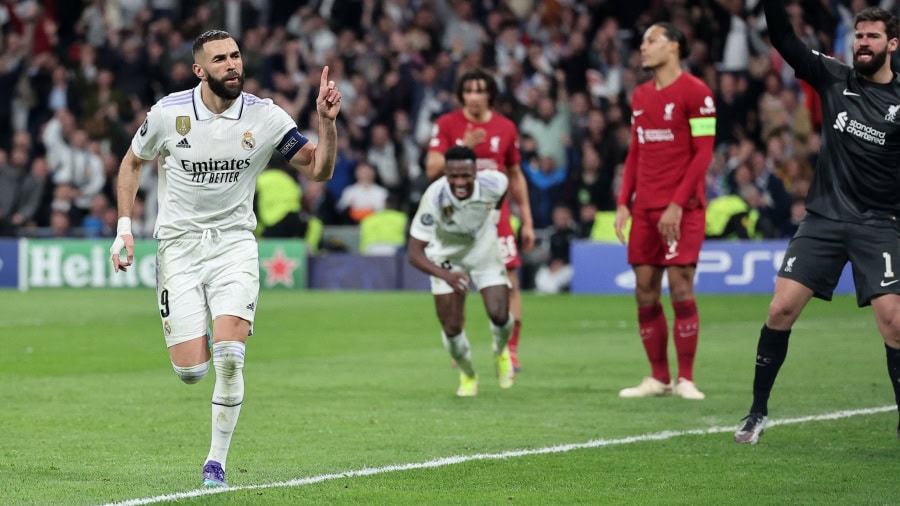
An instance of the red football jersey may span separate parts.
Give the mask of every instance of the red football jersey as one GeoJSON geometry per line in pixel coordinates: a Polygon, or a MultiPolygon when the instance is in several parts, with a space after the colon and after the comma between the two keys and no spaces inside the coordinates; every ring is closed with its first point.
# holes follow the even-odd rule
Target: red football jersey
{"type": "MultiPolygon", "coordinates": [[[[505,174],[509,166],[519,164],[521,158],[519,150],[518,135],[515,123],[493,110],[490,120],[480,123],[467,120],[461,109],[439,116],[432,129],[432,137],[429,144],[429,151],[444,153],[452,146],[461,145],[467,128],[478,129],[485,129],[485,140],[473,148],[477,157],[476,164],[478,170],[497,170],[505,174]]],[[[503,200],[497,229],[499,242],[504,262],[508,268],[514,268],[521,265],[515,236],[510,221],[511,214],[508,197],[503,200]]]]}
{"type": "Polygon", "coordinates": [[[618,203],[640,209],[661,209],[674,201],[685,207],[705,207],[705,173],[707,166],[690,165],[698,150],[709,150],[702,155],[711,157],[715,128],[715,105],[711,91],[702,81],[685,71],[671,84],[657,91],[653,80],[641,85],[635,90],[632,101],[632,142],[626,162],[626,172],[618,203]]]}
{"type": "Polygon", "coordinates": [[[469,121],[460,109],[443,115],[438,118],[433,127],[431,140],[429,144],[429,151],[446,152],[451,146],[461,144],[465,133],[469,125],[474,129],[480,128],[485,130],[486,136],[483,142],[474,147],[477,158],[477,168],[481,170],[492,169],[506,173],[506,166],[520,163],[520,155],[518,147],[518,133],[514,122],[493,110],[491,119],[486,122],[480,123],[469,121]]]}

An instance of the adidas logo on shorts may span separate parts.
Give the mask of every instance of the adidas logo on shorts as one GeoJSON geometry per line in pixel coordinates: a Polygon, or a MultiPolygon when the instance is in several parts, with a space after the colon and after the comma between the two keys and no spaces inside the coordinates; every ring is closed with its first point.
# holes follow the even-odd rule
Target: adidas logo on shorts
{"type": "Polygon", "coordinates": [[[246,309],[251,310],[251,311],[254,310],[255,304],[252,302],[246,306],[246,309]]]}
{"type": "Polygon", "coordinates": [[[186,138],[184,138],[176,144],[177,149],[178,148],[191,148],[191,146],[186,138]]]}

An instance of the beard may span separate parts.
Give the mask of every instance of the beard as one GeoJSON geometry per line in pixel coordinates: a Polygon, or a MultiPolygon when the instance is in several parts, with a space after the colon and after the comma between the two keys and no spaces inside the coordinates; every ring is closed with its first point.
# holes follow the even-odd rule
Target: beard
{"type": "Polygon", "coordinates": [[[244,74],[229,73],[220,80],[218,80],[210,76],[207,79],[210,90],[216,95],[227,100],[233,100],[240,96],[242,92],[244,83],[244,74]],[[224,81],[235,77],[239,79],[236,87],[230,88],[228,84],[224,81]]]}
{"type": "Polygon", "coordinates": [[[861,62],[859,59],[860,53],[858,50],[854,55],[854,69],[862,75],[865,76],[870,76],[877,72],[884,64],[887,58],[887,49],[881,52],[873,52],[869,50],[866,50],[866,54],[871,54],[871,59],[867,62],[861,62]]]}

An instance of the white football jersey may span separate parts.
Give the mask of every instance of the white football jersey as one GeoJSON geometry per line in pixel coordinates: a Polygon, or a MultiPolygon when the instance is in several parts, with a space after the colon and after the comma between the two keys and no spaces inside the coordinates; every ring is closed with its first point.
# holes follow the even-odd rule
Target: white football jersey
{"type": "Polygon", "coordinates": [[[199,85],[193,89],[171,94],[158,101],[148,113],[147,118],[132,140],[131,148],[137,157],[149,161],[159,155],[159,211],[154,232],[156,239],[171,239],[186,233],[199,233],[206,229],[253,231],[257,225],[252,205],[257,176],[266,168],[276,147],[281,147],[283,153],[294,152],[308,140],[301,137],[299,141],[287,135],[296,127],[294,120],[281,108],[268,99],[262,99],[245,92],[222,114],[214,114],[202,103],[199,85]]]}
{"type": "Polygon", "coordinates": [[[410,229],[410,236],[429,243],[425,251],[429,257],[459,258],[480,247],[496,247],[497,240],[496,225],[491,218],[491,212],[498,207],[506,192],[508,184],[508,178],[501,172],[487,170],[477,172],[473,194],[465,200],[459,200],[453,194],[446,177],[441,177],[430,185],[422,196],[417,212],[410,229]]]}

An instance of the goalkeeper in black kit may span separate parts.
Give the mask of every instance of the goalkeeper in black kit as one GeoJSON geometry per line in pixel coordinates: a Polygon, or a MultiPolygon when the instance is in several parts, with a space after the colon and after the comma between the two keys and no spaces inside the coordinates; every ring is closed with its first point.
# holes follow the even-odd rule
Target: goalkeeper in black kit
{"type": "Polygon", "coordinates": [[[856,14],[852,67],[807,47],[794,32],[782,0],[763,0],[769,36],[772,44],[801,79],[813,86],[821,97],[823,116],[821,152],[806,204],[807,214],[790,242],[778,275],[767,318],[759,336],[751,409],[734,435],[735,442],[756,444],[765,427],[768,413],[768,400],[778,372],[786,356],[791,328],[812,296],[830,300],[845,264],[850,262],[856,287],[857,302],[860,307],[871,305],[880,332],[884,339],[888,370],[896,401],[900,407],[900,229],[897,219],[900,214],[900,77],[891,69],[891,55],[899,48],[900,26],[896,17],[881,8],[867,8],[856,14]]]}

